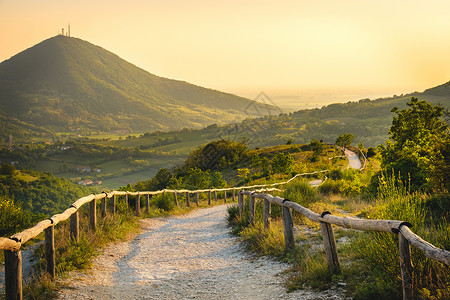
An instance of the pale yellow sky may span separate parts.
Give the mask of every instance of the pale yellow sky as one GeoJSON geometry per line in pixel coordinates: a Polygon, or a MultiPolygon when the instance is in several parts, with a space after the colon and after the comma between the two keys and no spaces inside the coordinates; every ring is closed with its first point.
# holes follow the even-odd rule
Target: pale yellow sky
{"type": "Polygon", "coordinates": [[[403,93],[423,90],[450,80],[450,1],[446,0],[369,0],[253,1],[145,0],[109,1],[81,0],[0,0],[0,61],[7,59],[21,51],[54,35],[70,21],[72,35],[100,46],[117,54],[124,59],[154,74],[228,92],[239,93],[251,98],[252,91],[269,91],[334,90],[369,90],[375,93],[403,93]]]}

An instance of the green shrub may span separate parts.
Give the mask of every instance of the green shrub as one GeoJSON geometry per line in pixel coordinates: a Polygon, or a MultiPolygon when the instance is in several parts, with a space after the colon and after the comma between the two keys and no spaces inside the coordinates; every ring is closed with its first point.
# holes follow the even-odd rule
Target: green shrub
{"type": "Polygon", "coordinates": [[[38,221],[44,217],[27,211],[22,210],[20,205],[14,203],[14,201],[5,196],[0,196],[0,237],[13,235],[23,229],[31,227],[38,221]]]}
{"type": "Polygon", "coordinates": [[[330,171],[328,175],[330,179],[335,180],[339,180],[343,178],[343,174],[342,170],[338,169],[334,169],[330,170],[330,171]]]}
{"type": "Polygon", "coordinates": [[[320,185],[318,187],[318,191],[322,194],[327,195],[334,194],[338,194],[341,190],[343,185],[343,181],[327,180],[320,185]]]}
{"type": "Polygon", "coordinates": [[[306,206],[311,203],[317,200],[317,193],[316,189],[311,186],[307,181],[299,180],[295,180],[285,185],[284,198],[297,203],[301,205],[306,206]]]}
{"type": "Polygon", "coordinates": [[[160,194],[156,195],[158,196],[153,197],[153,204],[158,208],[167,212],[168,212],[174,209],[175,206],[173,197],[167,193],[164,193],[160,194]]]}

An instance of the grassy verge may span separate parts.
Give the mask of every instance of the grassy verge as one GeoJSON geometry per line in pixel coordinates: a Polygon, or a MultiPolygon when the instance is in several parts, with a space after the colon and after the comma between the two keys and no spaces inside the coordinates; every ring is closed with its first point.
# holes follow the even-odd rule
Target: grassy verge
{"type": "MultiPolygon", "coordinates": [[[[394,233],[360,232],[333,226],[338,248],[338,254],[342,272],[338,275],[329,274],[318,224],[311,221],[293,212],[294,222],[295,248],[286,252],[284,248],[283,226],[279,218],[279,206],[272,205],[271,220],[271,228],[267,230],[263,228],[261,203],[256,204],[256,226],[249,226],[248,217],[248,204],[246,203],[244,216],[241,218],[237,207],[230,207],[228,214],[228,221],[232,228],[233,233],[239,235],[250,250],[262,255],[270,255],[291,264],[286,285],[289,291],[307,287],[319,289],[325,289],[332,286],[345,288],[345,293],[355,299],[401,299],[401,278],[399,265],[398,238],[394,233]]],[[[440,248],[450,249],[450,199],[448,194],[442,195],[410,194],[404,186],[394,179],[385,180],[379,190],[377,200],[370,200],[353,192],[346,195],[331,192],[323,194],[301,181],[295,181],[287,185],[283,196],[318,213],[328,210],[335,215],[356,215],[372,219],[394,219],[406,221],[413,224],[412,230],[427,241],[440,248]]],[[[422,252],[412,247],[411,251],[414,268],[414,296],[419,299],[450,299],[450,270],[447,266],[426,258],[422,252]]],[[[346,181],[342,183],[357,191],[366,183],[357,180],[354,187],[350,186],[351,179],[337,179],[346,181]]]]}

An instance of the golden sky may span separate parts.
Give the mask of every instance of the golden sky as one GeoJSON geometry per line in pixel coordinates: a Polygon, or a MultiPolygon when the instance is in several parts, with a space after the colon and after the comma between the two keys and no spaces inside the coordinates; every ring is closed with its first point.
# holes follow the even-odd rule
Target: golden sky
{"type": "Polygon", "coordinates": [[[450,81],[450,1],[446,0],[312,0],[280,1],[254,0],[201,1],[157,0],[98,1],[94,0],[0,0],[0,62],[56,34],[70,22],[72,35],[100,46],[117,54],[124,59],[156,75],[187,81],[202,86],[235,93],[247,90],[353,89],[407,92],[418,91],[450,81]]]}

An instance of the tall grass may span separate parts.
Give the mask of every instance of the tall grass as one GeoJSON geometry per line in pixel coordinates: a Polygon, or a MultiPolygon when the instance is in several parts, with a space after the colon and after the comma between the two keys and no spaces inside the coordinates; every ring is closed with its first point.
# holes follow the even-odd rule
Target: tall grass
{"type": "MultiPolygon", "coordinates": [[[[443,199],[448,199],[448,195],[438,196],[431,196],[419,193],[410,193],[407,184],[401,182],[397,176],[381,176],[378,191],[378,204],[368,213],[367,217],[373,219],[395,219],[410,222],[413,226],[411,230],[437,247],[450,250],[450,234],[449,211],[434,212],[430,209],[438,203],[446,203],[443,199]]],[[[395,234],[376,232],[362,234],[353,242],[356,250],[360,256],[368,265],[371,271],[371,275],[378,284],[369,288],[363,283],[357,291],[357,296],[362,298],[381,297],[401,298],[401,279],[399,263],[398,238],[395,234]]],[[[411,257],[414,267],[413,283],[415,297],[429,299],[450,299],[450,268],[433,260],[426,258],[422,251],[411,246],[411,257]]]]}
{"type": "MultiPolygon", "coordinates": [[[[103,219],[98,219],[96,231],[89,230],[89,223],[87,209],[80,209],[80,238],[78,242],[71,239],[69,235],[69,222],[60,223],[55,229],[56,267],[56,274],[60,275],[73,270],[91,267],[92,257],[98,254],[100,249],[110,242],[126,239],[129,235],[138,231],[139,227],[139,220],[129,208],[127,203],[123,201],[118,201],[116,205],[116,214],[110,215],[103,219]]],[[[35,273],[28,282],[25,283],[24,294],[24,299],[52,299],[56,297],[56,292],[57,286],[47,276],[45,270],[45,252],[43,244],[34,252],[38,262],[34,267],[35,273]]]]}
{"type": "Polygon", "coordinates": [[[297,203],[303,206],[307,206],[312,203],[318,200],[318,194],[315,188],[310,185],[308,181],[304,180],[295,180],[285,185],[284,198],[297,203]]]}

